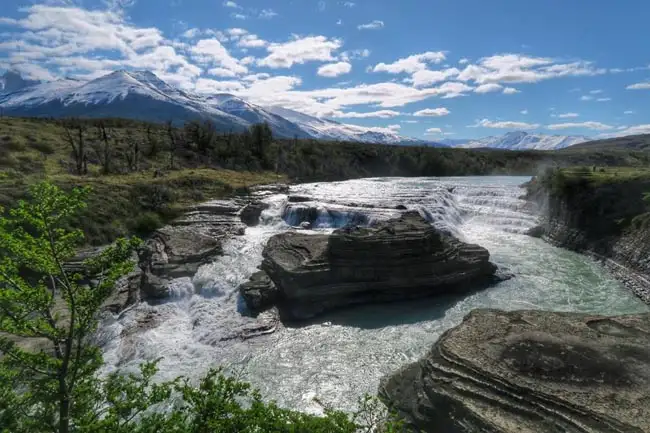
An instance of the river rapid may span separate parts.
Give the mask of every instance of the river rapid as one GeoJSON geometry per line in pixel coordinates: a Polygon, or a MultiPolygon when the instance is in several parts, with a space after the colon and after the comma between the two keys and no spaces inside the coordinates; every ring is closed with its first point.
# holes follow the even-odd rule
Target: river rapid
{"type": "Polygon", "coordinates": [[[160,376],[169,379],[181,375],[198,378],[210,367],[222,366],[238,372],[262,391],[263,395],[287,407],[318,413],[323,409],[315,399],[339,409],[354,409],[358,396],[375,392],[381,377],[422,356],[445,330],[458,324],[474,308],[531,309],[617,314],[646,312],[648,308],[588,257],[557,248],[522,234],[538,220],[519,197],[525,192],[519,187],[528,177],[459,177],[455,178],[382,178],[291,186],[291,194],[311,198],[309,203],[287,203],[287,195],[271,195],[264,199],[272,206],[263,213],[260,226],[247,229],[245,235],[232,238],[224,245],[225,254],[213,263],[203,266],[192,279],[178,279],[169,301],[154,305],[142,303],[120,315],[108,318],[103,322],[105,371],[134,370],[142,361],[160,358],[160,376]],[[309,206],[319,208],[315,231],[330,231],[351,221],[362,223],[398,215],[397,205],[420,211],[432,223],[455,234],[465,241],[479,244],[490,250],[492,262],[515,274],[515,278],[472,295],[359,307],[330,314],[302,326],[282,327],[273,334],[242,341],[231,337],[252,321],[239,313],[244,308],[236,290],[260,265],[263,246],[269,237],[299,224],[300,209],[309,206]]]}

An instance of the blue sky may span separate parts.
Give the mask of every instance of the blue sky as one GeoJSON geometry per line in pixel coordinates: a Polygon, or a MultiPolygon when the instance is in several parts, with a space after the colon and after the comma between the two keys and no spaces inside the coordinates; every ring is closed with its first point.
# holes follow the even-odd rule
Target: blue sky
{"type": "Polygon", "coordinates": [[[517,130],[545,133],[603,136],[650,132],[650,51],[649,2],[641,0],[591,0],[500,1],[470,0],[99,0],[2,0],[0,11],[0,69],[16,69],[33,78],[52,80],[68,75],[88,80],[117,69],[147,69],[184,90],[200,93],[230,92],[262,105],[280,105],[314,115],[360,125],[391,129],[405,135],[429,139],[482,137],[517,130]]]}

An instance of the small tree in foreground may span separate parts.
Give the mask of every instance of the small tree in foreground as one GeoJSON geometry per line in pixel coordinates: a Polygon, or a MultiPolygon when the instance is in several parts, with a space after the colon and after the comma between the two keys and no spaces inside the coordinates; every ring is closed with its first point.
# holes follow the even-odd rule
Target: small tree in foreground
{"type": "Polygon", "coordinates": [[[184,378],[162,383],[155,383],[156,362],[142,364],[139,374],[99,376],[98,371],[102,364],[101,350],[92,342],[102,305],[111,294],[118,278],[132,269],[131,252],[140,244],[137,239],[121,239],[85,264],[86,276],[69,271],[64,264],[75,255],[75,249],[83,239],[81,231],[65,229],[84,204],[88,189],[75,189],[69,195],[50,183],[40,183],[31,188],[32,202],[21,202],[4,217],[0,215],[0,432],[5,433],[217,433],[341,433],[402,432],[400,424],[387,419],[385,408],[374,399],[365,398],[358,413],[351,415],[328,409],[323,417],[292,411],[262,400],[261,395],[248,384],[223,374],[222,370],[212,370],[195,386],[184,378]]]}

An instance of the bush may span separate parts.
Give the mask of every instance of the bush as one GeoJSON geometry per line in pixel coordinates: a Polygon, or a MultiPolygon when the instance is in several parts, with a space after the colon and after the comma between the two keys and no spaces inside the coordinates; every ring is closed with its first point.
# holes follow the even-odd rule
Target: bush
{"type": "Polygon", "coordinates": [[[146,236],[150,234],[156,230],[164,225],[164,223],[160,215],[154,212],[146,212],[138,216],[130,228],[136,234],[140,236],[146,236]]]}

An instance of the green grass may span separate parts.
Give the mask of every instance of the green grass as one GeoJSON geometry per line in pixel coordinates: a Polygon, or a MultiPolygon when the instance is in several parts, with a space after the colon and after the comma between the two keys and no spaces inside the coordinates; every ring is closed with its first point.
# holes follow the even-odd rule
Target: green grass
{"type": "Polygon", "coordinates": [[[593,166],[591,167],[572,167],[561,169],[562,174],[571,179],[584,179],[595,185],[600,185],[608,183],[621,182],[650,180],[650,167],[603,167],[593,166]]]}
{"type": "MultiPolygon", "coordinates": [[[[92,189],[87,208],[74,224],[85,231],[87,243],[94,245],[104,244],[120,236],[134,233],[144,236],[177,216],[187,207],[202,201],[230,196],[255,185],[288,181],[286,176],[265,172],[236,171],[203,166],[192,158],[185,157],[181,154],[176,159],[174,171],[168,169],[169,157],[164,148],[166,136],[162,126],[154,124],[152,133],[161,144],[161,151],[153,157],[144,149],[139,171],[118,173],[102,176],[100,167],[91,156],[87,175],[81,176],[71,173],[73,158],[62,127],[55,122],[35,119],[0,118],[0,205],[9,208],[18,200],[26,198],[29,185],[45,178],[66,189],[89,185],[92,189]]],[[[137,139],[145,140],[145,125],[127,121],[126,126],[112,128],[116,136],[125,136],[128,128],[137,139]]],[[[89,127],[88,144],[98,143],[89,127]]],[[[116,160],[116,169],[122,172],[121,160],[116,160]]]]}

